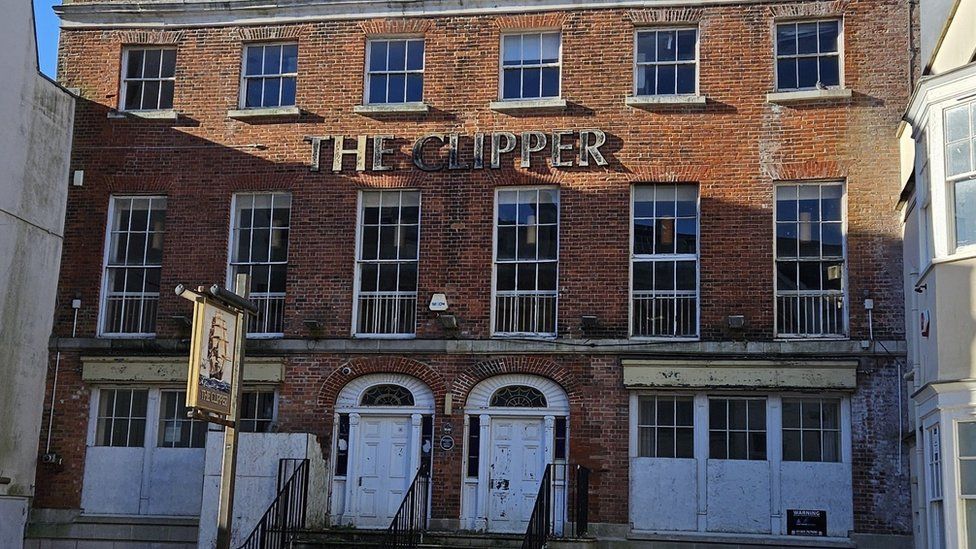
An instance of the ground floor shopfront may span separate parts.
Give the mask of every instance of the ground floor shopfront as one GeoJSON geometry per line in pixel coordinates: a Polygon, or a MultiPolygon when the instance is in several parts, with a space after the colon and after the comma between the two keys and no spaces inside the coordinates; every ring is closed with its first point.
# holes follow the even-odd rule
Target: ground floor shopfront
{"type": "MultiPolygon", "coordinates": [[[[859,535],[899,535],[911,532],[906,462],[901,464],[897,370],[883,357],[851,355],[822,358],[772,356],[741,358],[678,355],[668,358],[618,354],[382,355],[273,354],[254,352],[245,377],[241,470],[247,479],[237,496],[242,512],[239,535],[246,535],[249,514],[259,516],[274,495],[274,470],[279,458],[307,458],[313,461],[314,527],[343,526],[385,530],[418,471],[431,470],[430,520],[436,530],[524,533],[546,468],[552,463],[556,533],[571,533],[576,466],[589,468],[589,532],[601,539],[798,539],[797,533],[840,541],[859,535]]],[[[76,395],[54,419],[53,439],[64,464],[39,471],[37,508],[70,510],[82,516],[201,518],[200,542],[212,533],[205,526],[217,476],[221,433],[184,417],[179,356],[101,356],[67,353],[58,393],[76,395]]],[[[32,528],[34,538],[45,538],[43,527],[32,528]]]]}

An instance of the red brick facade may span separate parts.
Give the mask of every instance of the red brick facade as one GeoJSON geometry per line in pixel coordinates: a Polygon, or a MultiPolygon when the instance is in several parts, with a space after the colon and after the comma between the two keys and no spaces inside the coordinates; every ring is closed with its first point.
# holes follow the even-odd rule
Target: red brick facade
{"type": "MultiPolygon", "coordinates": [[[[62,469],[39,469],[36,507],[79,507],[90,390],[81,380],[81,355],[185,354],[186,331],[172,316],[188,314],[189,305],[167,289],[225,281],[231,196],[240,191],[286,190],[293,194],[284,338],[306,343],[308,351],[282,350],[273,342],[252,342],[249,354],[288,356],[278,411],[281,430],[313,432],[330,441],[335,397],[346,381],[369,372],[405,372],[431,387],[440,408],[445,394],[453,393],[455,412],[436,421],[461,424],[460,408],[474,383],[500,372],[534,373],[557,381],[570,397],[570,458],[596,470],[591,490],[592,522],[628,523],[628,399],[619,358],[624,355],[707,358],[711,342],[738,358],[809,356],[813,347],[775,342],[773,304],[773,184],[779,180],[843,180],[846,184],[850,340],[868,339],[863,297],[874,299],[873,327],[875,339],[903,340],[899,217],[893,208],[899,188],[895,130],[908,97],[909,3],[903,0],[857,0],[666,8],[573,10],[524,15],[490,15],[310,22],[262,27],[214,27],[159,30],[65,29],[61,36],[59,81],[80,91],[71,169],[85,171],[84,186],[70,189],[55,336],[62,348],[52,445],[64,458],[62,469]],[[337,342],[351,339],[357,191],[371,188],[413,188],[422,194],[417,339],[456,345],[425,306],[432,293],[445,292],[460,325],[457,340],[490,340],[493,204],[497,186],[555,184],[560,188],[559,340],[580,345],[528,356],[514,342],[503,352],[430,352],[399,341],[400,351],[339,352],[337,342]],[[588,348],[591,339],[625,341],[628,336],[630,197],[632,184],[658,182],[694,182],[700,187],[700,343],[588,348]],[[111,194],[151,193],[168,196],[161,288],[156,340],[95,340],[107,208],[111,194]],[[514,154],[503,155],[503,169],[421,172],[410,164],[410,145],[424,133],[576,130],[588,128],[606,130],[608,166],[549,169],[547,151],[534,156],[532,169],[515,168],[514,154]],[[785,106],[766,102],[774,88],[773,29],[778,17],[844,17],[843,81],[853,97],[785,106]],[[636,27],[679,22],[699,25],[701,105],[665,105],[638,110],[623,103],[632,92],[633,34],[636,27]],[[569,104],[564,111],[505,114],[487,108],[497,98],[500,32],[520,28],[562,30],[562,96],[569,104]],[[424,96],[431,112],[368,117],[352,113],[362,103],[366,36],[422,33],[426,41],[424,96]],[[287,38],[299,42],[298,117],[245,121],[227,118],[227,111],[238,107],[242,44],[287,38]],[[118,102],[121,51],[126,44],[173,44],[177,47],[175,121],[109,117],[118,102]],[[341,173],[309,171],[310,148],[304,136],[396,134],[393,172],[356,172],[350,155],[341,173]],[[74,298],[82,299],[75,340],[70,339],[74,298]],[[582,315],[596,315],[600,327],[583,334],[582,315]],[[729,329],[728,315],[745,315],[744,329],[729,329]],[[319,320],[322,329],[311,334],[303,320],[319,320]],[[767,342],[762,351],[732,342],[767,342]]],[[[860,532],[909,533],[911,520],[906,464],[898,470],[897,409],[890,409],[899,381],[892,360],[843,350],[829,357],[860,357],[859,390],[853,395],[855,528],[860,532]]],[[[448,480],[436,486],[434,516],[458,517],[461,451],[436,454],[434,470],[448,480]]]]}

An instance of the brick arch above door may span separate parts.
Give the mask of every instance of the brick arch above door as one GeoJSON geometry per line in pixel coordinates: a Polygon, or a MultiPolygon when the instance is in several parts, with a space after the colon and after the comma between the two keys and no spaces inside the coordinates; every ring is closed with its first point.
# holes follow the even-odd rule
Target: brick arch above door
{"type": "Polygon", "coordinates": [[[533,356],[495,357],[479,362],[469,369],[460,373],[455,379],[452,388],[453,397],[454,401],[460,404],[466,402],[471,391],[478,383],[491,377],[506,374],[532,374],[546,378],[560,385],[567,395],[571,407],[581,404],[580,385],[575,375],[571,373],[567,367],[559,364],[553,360],[545,357],[533,356]]]}
{"type": "Polygon", "coordinates": [[[447,391],[447,386],[442,376],[429,365],[413,359],[402,357],[378,356],[374,357],[358,357],[346,361],[327,376],[320,386],[317,395],[317,403],[319,410],[329,418],[334,411],[340,391],[351,381],[368,374],[388,373],[393,374],[404,374],[419,379],[433,392],[435,402],[441,401],[447,391]],[[344,372],[348,367],[348,373],[344,372]]]}

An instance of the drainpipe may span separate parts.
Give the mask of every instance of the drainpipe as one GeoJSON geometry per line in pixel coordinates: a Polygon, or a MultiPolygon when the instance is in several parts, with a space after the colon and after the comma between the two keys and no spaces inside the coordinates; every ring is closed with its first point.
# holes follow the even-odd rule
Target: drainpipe
{"type": "MultiPolygon", "coordinates": [[[[49,421],[45,452],[45,456],[50,455],[51,442],[56,402],[56,395],[61,357],[60,343],[56,355],[54,376],[52,386],[52,398],[49,416],[49,421]]],[[[73,319],[71,337],[76,337],[78,314],[81,305],[81,299],[72,299],[73,319]]]]}

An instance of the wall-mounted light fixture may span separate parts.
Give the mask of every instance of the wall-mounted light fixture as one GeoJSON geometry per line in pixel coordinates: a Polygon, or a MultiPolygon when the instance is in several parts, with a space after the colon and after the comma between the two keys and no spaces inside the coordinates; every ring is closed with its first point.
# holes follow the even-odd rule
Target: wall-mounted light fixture
{"type": "Polygon", "coordinates": [[[437,318],[442,327],[447,330],[457,330],[459,326],[458,320],[456,316],[452,314],[438,314],[437,318]]]}

